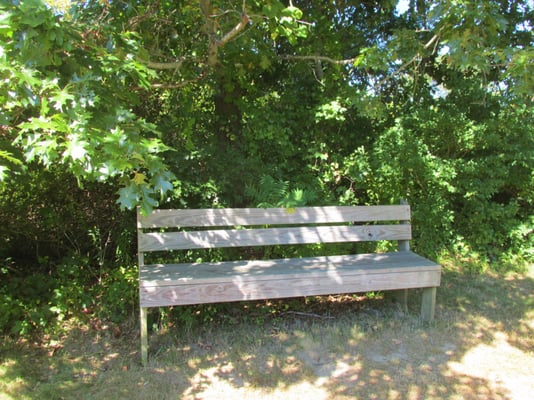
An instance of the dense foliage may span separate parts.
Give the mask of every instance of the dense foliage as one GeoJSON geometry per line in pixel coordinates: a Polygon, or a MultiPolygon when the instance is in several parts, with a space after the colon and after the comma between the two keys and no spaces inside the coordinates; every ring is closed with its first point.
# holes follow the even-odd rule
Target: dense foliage
{"type": "Polygon", "coordinates": [[[392,204],[406,198],[414,209],[414,247],[433,258],[449,252],[463,259],[498,268],[518,268],[534,259],[534,61],[532,29],[534,10],[530,1],[307,1],[123,1],[47,2],[29,0],[0,3],[0,197],[2,278],[0,312],[0,329],[20,333],[48,325],[53,318],[78,312],[95,313],[104,318],[119,318],[135,296],[135,240],[132,208],[139,204],[145,212],[156,206],[202,207],[325,204],[392,204]]]}

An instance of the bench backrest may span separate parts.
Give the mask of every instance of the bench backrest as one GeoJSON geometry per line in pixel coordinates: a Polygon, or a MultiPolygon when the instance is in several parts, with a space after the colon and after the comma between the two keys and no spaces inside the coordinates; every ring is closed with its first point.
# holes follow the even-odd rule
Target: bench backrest
{"type": "Polygon", "coordinates": [[[144,252],[254,246],[298,244],[334,243],[388,240],[398,240],[400,250],[409,250],[408,242],[411,238],[410,209],[409,205],[392,205],[388,206],[340,206],[281,208],[185,209],[165,209],[155,210],[147,216],[138,212],[137,226],[138,230],[138,248],[141,262],[144,252]]]}

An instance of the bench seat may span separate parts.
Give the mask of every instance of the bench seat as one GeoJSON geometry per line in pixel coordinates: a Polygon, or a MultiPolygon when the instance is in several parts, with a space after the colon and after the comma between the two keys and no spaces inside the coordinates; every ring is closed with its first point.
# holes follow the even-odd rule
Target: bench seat
{"type": "Polygon", "coordinates": [[[440,286],[440,265],[409,251],[403,252],[380,253],[314,257],[291,259],[236,261],[213,263],[155,264],[142,266],[140,270],[140,307],[152,307],[277,298],[294,297],[304,293],[310,296],[317,295],[335,294],[429,287],[440,286]]]}

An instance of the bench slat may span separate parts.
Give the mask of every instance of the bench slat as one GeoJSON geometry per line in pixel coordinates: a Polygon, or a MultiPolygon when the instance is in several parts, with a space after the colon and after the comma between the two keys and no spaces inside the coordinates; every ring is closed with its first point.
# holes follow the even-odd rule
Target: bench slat
{"type": "Polygon", "coordinates": [[[411,240],[411,226],[407,224],[402,225],[375,225],[353,226],[327,226],[275,228],[237,230],[216,230],[185,232],[160,232],[140,233],[138,239],[138,247],[141,252],[155,251],[234,247],[298,244],[333,243],[366,241],[389,240],[411,240]]]}
{"type": "Polygon", "coordinates": [[[314,279],[320,275],[312,275],[316,272],[322,275],[326,270],[329,274],[340,273],[346,274],[355,273],[359,274],[361,269],[368,269],[372,271],[374,268],[393,269],[400,267],[415,269],[425,267],[439,270],[439,265],[412,252],[389,252],[387,253],[373,253],[329,256],[307,257],[292,259],[249,260],[203,263],[155,264],[142,266],[140,270],[141,286],[164,286],[174,282],[180,282],[180,284],[224,282],[231,282],[237,277],[243,280],[269,280],[279,276],[290,277],[310,274],[314,279]]]}
{"type": "Polygon", "coordinates": [[[151,307],[171,305],[200,304],[204,303],[290,297],[309,295],[352,293],[370,291],[403,289],[440,286],[440,266],[411,252],[397,252],[395,253],[367,254],[261,261],[247,261],[200,264],[180,264],[144,266],[141,270],[140,302],[142,307],[151,307]]]}
{"type": "Polygon", "coordinates": [[[284,208],[268,208],[264,209],[252,208],[206,209],[177,209],[167,210],[163,209],[155,210],[149,215],[138,215],[138,228],[193,227],[239,226],[260,225],[335,223],[352,222],[387,221],[410,220],[410,207],[406,205],[389,205],[387,206],[339,206],[284,208]]]}

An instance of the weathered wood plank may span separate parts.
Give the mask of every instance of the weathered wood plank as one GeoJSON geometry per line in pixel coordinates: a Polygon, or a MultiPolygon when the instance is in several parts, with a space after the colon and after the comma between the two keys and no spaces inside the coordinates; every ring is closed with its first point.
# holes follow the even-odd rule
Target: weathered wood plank
{"type": "Polygon", "coordinates": [[[326,273],[321,277],[305,274],[288,278],[282,275],[278,279],[262,280],[244,280],[236,276],[233,282],[205,283],[185,285],[181,284],[153,287],[140,287],[140,301],[142,307],[152,307],[172,305],[200,304],[207,303],[293,297],[386,290],[407,289],[435,285],[439,280],[439,271],[431,270],[404,269],[400,268],[383,270],[378,267],[360,274],[332,276],[326,273]]]}
{"type": "Polygon", "coordinates": [[[389,205],[387,206],[339,206],[284,208],[269,208],[265,209],[251,208],[207,209],[189,209],[185,210],[177,209],[167,210],[163,209],[155,210],[150,214],[145,216],[138,214],[138,228],[193,227],[239,226],[260,225],[277,225],[333,223],[410,220],[410,207],[406,205],[389,205]]]}
{"type": "Polygon", "coordinates": [[[426,321],[431,321],[434,319],[436,298],[436,291],[437,293],[436,287],[440,285],[427,285],[433,287],[425,287],[422,294],[421,313],[421,318],[426,321]]]}
{"type": "MultiPolygon", "coordinates": [[[[392,252],[394,253],[362,254],[312,257],[296,259],[262,260],[248,261],[233,261],[214,263],[195,263],[146,265],[140,268],[140,286],[145,287],[173,285],[177,283],[184,285],[193,284],[226,283],[237,280],[244,281],[268,280],[300,278],[307,276],[312,279],[319,279],[326,276],[335,279],[342,280],[345,275],[359,275],[373,273],[379,270],[383,272],[393,272],[401,268],[404,272],[425,270],[430,271],[440,271],[440,266],[416,254],[409,252],[392,252]]],[[[439,286],[439,280],[434,283],[439,286]]]]}
{"type": "Polygon", "coordinates": [[[148,311],[146,307],[140,306],[140,327],[141,349],[141,362],[143,366],[146,365],[148,358],[148,334],[147,315],[147,311],[148,311]]]}
{"type": "Polygon", "coordinates": [[[258,246],[296,244],[332,243],[367,241],[388,240],[406,240],[411,238],[411,225],[361,225],[359,226],[328,226],[306,227],[274,228],[239,230],[240,229],[184,232],[159,232],[139,233],[138,238],[139,252],[211,248],[258,246]]]}

